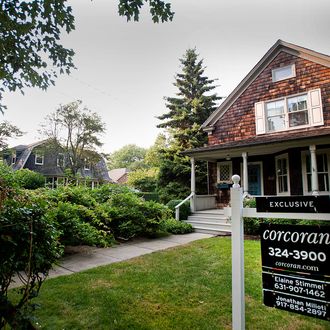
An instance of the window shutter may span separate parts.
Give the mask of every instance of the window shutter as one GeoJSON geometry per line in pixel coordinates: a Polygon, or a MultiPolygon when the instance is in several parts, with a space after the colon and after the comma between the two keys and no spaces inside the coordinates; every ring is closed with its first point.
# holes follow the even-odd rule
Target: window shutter
{"type": "Polygon", "coordinates": [[[266,132],[265,127],[265,119],[264,106],[264,102],[258,102],[256,103],[255,104],[255,112],[256,130],[256,134],[263,134],[266,132]]]}
{"type": "Polygon", "coordinates": [[[321,96],[321,90],[319,89],[308,91],[310,103],[310,107],[311,111],[310,112],[311,126],[315,126],[322,125],[324,124],[323,117],[322,103],[321,96]]]}

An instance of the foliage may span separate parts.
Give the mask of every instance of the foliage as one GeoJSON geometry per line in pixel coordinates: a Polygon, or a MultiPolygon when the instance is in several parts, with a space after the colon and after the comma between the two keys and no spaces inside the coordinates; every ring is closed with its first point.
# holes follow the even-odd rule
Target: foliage
{"type": "MultiPolygon", "coordinates": [[[[179,219],[182,220],[186,220],[191,213],[190,208],[190,204],[188,200],[187,202],[186,202],[180,206],[179,213],[179,219]]],[[[175,200],[171,200],[166,204],[168,208],[172,211],[172,216],[175,217],[175,206],[182,202],[182,200],[173,199],[175,200]]]]}
{"type": "Polygon", "coordinates": [[[129,173],[128,176],[127,184],[130,186],[143,192],[152,192],[156,191],[157,185],[157,176],[158,172],[157,168],[152,168],[148,169],[142,169],[134,171],[129,173]]]}
{"type": "MultiPolygon", "coordinates": [[[[17,89],[23,92],[24,87],[38,87],[45,90],[49,86],[54,84],[54,79],[60,73],[70,73],[74,66],[72,61],[74,53],[72,49],[68,49],[64,47],[59,43],[60,37],[63,32],[70,33],[74,28],[74,20],[71,7],[67,5],[67,1],[56,1],[38,0],[24,1],[2,0],[0,10],[0,19],[1,23],[0,28],[1,41],[0,54],[0,79],[2,82],[0,89],[0,102],[4,91],[16,91],[17,89]]],[[[0,104],[0,111],[3,111],[4,106],[0,104]]]]}
{"type": "Polygon", "coordinates": [[[194,230],[191,224],[186,223],[181,221],[178,221],[172,218],[171,218],[164,221],[163,226],[164,231],[174,234],[185,234],[193,232],[194,230]]]}
{"type": "Polygon", "coordinates": [[[18,184],[14,174],[14,172],[9,166],[0,163],[0,212],[1,210],[2,205],[7,198],[11,198],[16,195],[18,188],[18,184]]]}
{"type": "MultiPolygon", "coordinates": [[[[16,126],[8,122],[9,121],[5,121],[0,123],[0,151],[8,146],[7,142],[7,138],[18,137],[23,135],[23,132],[16,126]]],[[[1,87],[0,89],[0,102],[1,100],[1,87]]],[[[1,102],[0,104],[0,110],[1,108],[1,102]]]]}
{"type": "Polygon", "coordinates": [[[113,242],[113,237],[110,232],[110,230],[104,223],[100,223],[94,213],[94,211],[89,209],[82,205],[73,204],[66,202],[59,202],[57,206],[50,208],[47,214],[48,219],[53,222],[56,227],[61,233],[59,237],[61,243],[65,245],[78,245],[83,244],[95,246],[107,246],[113,242]],[[104,229],[95,228],[99,226],[104,229]]]}
{"type": "Polygon", "coordinates": [[[40,188],[45,186],[45,178],[42,174],[32,171],[28,169],[21,169],[14,172],[14,175],[18,183],[21,188],[30,189],[35,189],[40,188]]]}
{"type": "Polygon", "coordinates": [[[132,193],[131,189],[125,186],[116,184],[105,184],[93,190],[90,193],[93,198],[99,203],[104,203],[108,201],[112,196],[120,194],[132,193]]]}
{"type": "Polygon", "coordinates": [[[144,163],[145,163],[147,167],[154,168],[159,168],[161,164],[161,153],[165,150],[167,146],[167,142],[166,137],[164,134],[159,134],[156,139],[153,145],[148,149],[144,158],[144,163]]]}
{"type": "Polygon", "coordinates": [[[45,217],[46,205],[44,201],[31,198],[30,196],[16,193],[16,197],[6,200],[0,212],[0,325],[1,329],[8,322],[13,329],[31,329],[31,317],[34,306],[31,302],[31,299],[37,296],[42,283],[47,275],[53,264],[57,259],[62,251],[57,239],[58,232],[52,223],[45,217]],[[18,301],[13,302],[8,296],[8,291],[10,283],[14,280],[14,275],[21,280],[23,286],[18,291],[18,301]]]}
{"type": "Polygon", "coordinates": [[[77,176],[79,171],[83,170],[86,165],[96,164],[101,158],[95,151],[96,147],[101,147],[100,135],[105,132],[105,125],[98,114],[92,112],[86,108],[81,108],[81,101],[75,101],[60,107],[57,110],[46,117],[46,121],[42,126],[42,131],[49,141],[45,147],[48,151],[52,149],[55,154],[63,153],[66,156],[63,162],[63,170],[67,169],[70,170],[73,176],[77,176]]]}
{"type": "Polygon", "coordinates": [[[170,217],[170,211],[164,205],[151,201],[145,201],[132,192],[129,193],[113,195],[109,200],[109,213],[112,220],[111,225],[112,228],[116,237],[128,239],[137,236],[149,235],[153,234],[159,230],[162,221],[170,217]]]}
{"type": "Polygon", "coordinates": [[[134,170],[143,167],[143,160],[146,154],[146,149],[137,146],[133,144],[129,144],[124,146],[120,149],[114,152],[107,157],[108,161],[108,165],[109,169],[123,168],[127,168],[129,170],[134,170]]]}
{"type": "MultiPolygon", "coordinates": [[[[195,49],[188,49],[180,61],[182,65],[182,72],[176,75],[174,85],[178,90],[177,97],[166,97],[166,106],[169,111],[158,117],[162,122],[157,127],[165,128],[169,136],[166,146],[160,153],[159,189],[162,190],[161,195],[166,196],[168,190],[167,186],[178,182],[188,193],[190,189],[190,163],[189,158],[181,154],[184,150],[203,146],[207,141],[207,135],[202,131],[201,126],[208,117],[216,108],[216,102],[221,99],[215,94],[210,94],[215,87],[213,84],[215,80],[204,76],[203,60],[199,60],[195,49]]],[[[206,174],[207,172],[205,163],[196,162],[196,186],[200,193],[206,193],[206,174]]]]}
{"type": "MultiPolygon", "coordinates": [[[[149,3],[151,16],[154,23],[164,22],[168,21],[172,21],[174,14],[171,10],[171,4],[164,1],[158,0],[144,0],[149,3]]],[[[118,10],[120,16],[125,16],[129,22],[133,17],[134,21],[138,21],[141,8],[145,2],[143,0],[119,0],[118,10]]]]}

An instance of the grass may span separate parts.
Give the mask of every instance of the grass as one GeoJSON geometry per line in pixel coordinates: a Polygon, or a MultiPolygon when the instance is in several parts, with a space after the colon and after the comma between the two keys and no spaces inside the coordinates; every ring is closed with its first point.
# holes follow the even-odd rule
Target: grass
{"type": "MultiPolygon", "coordinates": [[[[41,329],[131,329],[135,330],[160,329],[192,329],[231,329],[231,238],[212,238],[191,243],[191,244],[147,255],[124,262],[96,268],[76,274],[47,280],[43,285],[39,297],[34,300],[42,306],[36,314],[41,329]]],[[[328,322],[267,307],[262,304],[260,245],[258,241],[245,241],[246,329],[330,329],[328,322]]]]}

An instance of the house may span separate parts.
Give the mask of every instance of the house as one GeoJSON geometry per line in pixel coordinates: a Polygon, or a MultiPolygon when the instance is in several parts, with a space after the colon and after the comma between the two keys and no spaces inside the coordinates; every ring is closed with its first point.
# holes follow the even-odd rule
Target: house
{"type": "MultiPolygon", "coordinates": [[[[53,187],[66,184],[67,177],[65,174],[65,163],[68,155],[53,148],[48,145],[46,140],[27,145],[19,145],[11,148],[9,152],[4,153],[4,161],[15,170],[23,169],[25,168],[39,173],[45,176],[46,186],[53,187]]],[[[109,177],[105,161],[101,156],[95,165],[93,164],[86,159],[84,160],[84,166],[79,172],[80,180],[82,183],[92,187],[102,182],[108,182],[112,180],[109,177]]]]}
{"type": "Polygon", "coordinates": [[[116,168],[118,169],[113,169],[108,172],[109,176],[113,181],[113,182],[121,184],[126,184],[126,183],[128,179],[128,174],[129,172],[127,168],[116,168]]]}
{"type": "Polygon", "coordinates": [[[245,196],[276,195],[330,195],[330,56],[280,40],[278,40],[261,59],[225,100],[211,115],[201,127],[208,135],[208,142],[207,146],[185,151],[184,154],[190,156],[192,166],[191,195],[193,211],[228,205],[232,174],[238,174],[241,178],[241,184],[245,196]],[[208,172],[209,196],[195,196],[194,172],[196,160],[208,161],[208,172]]]}

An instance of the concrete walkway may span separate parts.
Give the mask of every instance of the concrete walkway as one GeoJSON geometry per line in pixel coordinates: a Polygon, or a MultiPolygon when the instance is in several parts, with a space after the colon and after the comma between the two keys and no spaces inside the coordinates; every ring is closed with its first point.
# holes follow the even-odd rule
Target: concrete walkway
{"type": "Polygon", "coordinates": [[[59,265],[50,271],[48,278],[63,275],[67,275],[99,266],[118,262],[165,249],[182,245],[196,240],[213,237],[214,235],[199,233],[189,233],[191,234],[179,235],[172,235],[160,238],[152,239],[139,239],[119,244],[109,248],[98,248],[85,246],[77,248],[73,248],[72,252],[61,259],[59,265]]]}

